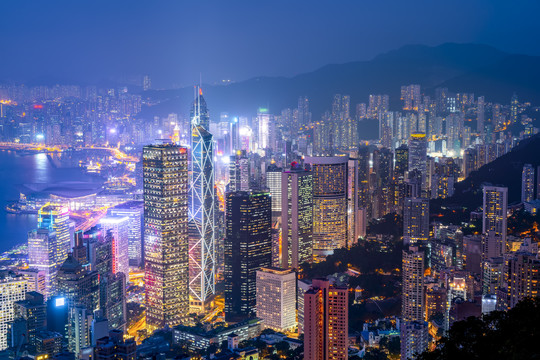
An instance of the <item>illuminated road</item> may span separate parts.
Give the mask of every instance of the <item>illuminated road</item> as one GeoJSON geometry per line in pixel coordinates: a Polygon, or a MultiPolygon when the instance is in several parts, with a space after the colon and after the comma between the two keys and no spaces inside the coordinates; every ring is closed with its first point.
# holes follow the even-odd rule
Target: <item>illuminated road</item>
{"type": "MultiPolygon", "coordinates": [[[[17,150],[41,151],[52,152],[61,152],[69,148],[68,146],[62,145],[51,145],[27,143],[5,142],[0,142],[0,149],[17,150]]],[[[103,150],[111,152],[115,158],[115,159],[126,162],[139,162],[140,159],[136,157],[128,155],[115,147],[99,146],[86,146],[84,147],[74,148],[76,149],[99,150],[103,150]]]]}
{"type": "Polygon", "coordinates": [[[146,327],[146,317],[144,313],[143,314],[139,320],[131,326],[129,327],[127,332],[130,337],[134,337],[138,345],[140,342],[137,336],[137,332],[140,330],[144,330],[146,327]]]}

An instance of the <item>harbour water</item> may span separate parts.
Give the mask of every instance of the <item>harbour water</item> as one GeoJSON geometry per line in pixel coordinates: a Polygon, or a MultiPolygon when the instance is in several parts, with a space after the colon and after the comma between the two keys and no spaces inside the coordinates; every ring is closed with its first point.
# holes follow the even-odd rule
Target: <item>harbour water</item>
{"type": "Polygon", "coordinates": [[[37,215],[21,214],[16,214],[8,213],[5,209],[6,203],[19,199],[19,193],[17,185],[28,183],[47,183],[67,181],[92,181],[93,179],[87,175],[79,168],[59,168],[54,166],[44,153],[35,154],[21,153],[13,151],[4,150],[0,152],[0,253],[10,249],[26,241],[27,236],[27,232],[35,228],[37,224],[37,215]]]}

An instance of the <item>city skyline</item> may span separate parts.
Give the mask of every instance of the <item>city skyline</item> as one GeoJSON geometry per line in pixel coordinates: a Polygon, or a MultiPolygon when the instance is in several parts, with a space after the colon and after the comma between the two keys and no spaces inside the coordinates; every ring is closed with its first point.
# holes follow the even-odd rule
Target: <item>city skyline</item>
{"type": "Polygon", "coordinates": [[[229,3],[128,0],[38,3],[28,0],[1,6],[7,15],[0,28],[8,30],[1,46],[9,54],[0,58],[0,355],[8,360],[147,360],[152,359],[245,360],[445,360],[474,357],[530,359],[538,353],[533,336],[540,322],[540,52],[535,42],[540,25],[534,17],[540,5],[481,0],[451,3],[327,1],[258,3],[235,0],[229,3]]]}

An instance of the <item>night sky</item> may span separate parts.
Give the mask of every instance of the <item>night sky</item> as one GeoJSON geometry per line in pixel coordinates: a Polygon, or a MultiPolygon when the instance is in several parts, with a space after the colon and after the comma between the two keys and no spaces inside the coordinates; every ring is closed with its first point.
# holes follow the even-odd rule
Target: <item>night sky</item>
{"type": "Polygon", "coordinates": [[[251,1],[115,0],[54,0],[48,1],[2,0],[0,8],[0,80],[78,82],[97,82],[147,73],[151,75],[155,87],[186,86],[198,81],[201,72],[205,83],[223,79],[242,80],[257,76],[289,76],[313,70],[326,64],[369,59],[378,54],[409,44],[437,45],[445,42],[482,43],[510,52],[540,55],[540,24],[537,20],[540,7],[539,1],[473,1],[469,0],[435,1],[388,1],[384,0],[314,1],[251,1]]]}

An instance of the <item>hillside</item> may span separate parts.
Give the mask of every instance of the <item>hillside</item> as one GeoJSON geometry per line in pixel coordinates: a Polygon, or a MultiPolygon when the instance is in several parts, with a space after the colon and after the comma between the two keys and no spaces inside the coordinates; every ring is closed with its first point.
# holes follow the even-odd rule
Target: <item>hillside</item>
{"type": "Polygon", "coordinates": [[[540,134],[523,141],[510,152],[485,165],[478,170],[474,172],[465,180],[455,185],[455,192],[453,196],[447,199],[441,200],[433,200],[431,203],[431,213],[441,213],[447,215],[455,210],[463,209],[462,215],[464,219],[468,218],[470,211],[474,210],[482,205],[482,185],[487,184],[500,185],[508,187],[508,204],[519,202],[521,195],[521,175],[524,164],[532,164],[534,168],[540,165],[540,134]]]}
{"type": "MultiPolygon", "coordinates": [[[[474,92],[476,96],[484,95],[490,101],[509,103],[514,90],[522,101],[529,101],[535,104],[540,104],[540,57],[508,54],[486,45],[448,43],[433,47],[417,45],[406,46],[378,56],[371,60],[329,65],[312,72],[289,78],[281,77],[260,77],[224,86],[204,86],[205,96],[210,107],[211,115],[215,117],[222,111],[243,115],[253,115],[259,106],[269,107],[271,112],[278,113],[285,107],[296,107],[298,96],[307,95],[311,101],[311,108],[315,118],[330,108],[332,95],[336,93],[349,94],[351,98],[351,109],[354,113],[355,104],[368,101],[369,94],[385,93],[390,95],[391,109],[398,109],[400,105],[400,86],[413,83],[420,84],[427,95],[433,95],[435,87],[444,86],[453,91],[463,91],[474,92]]],[[[157,106],[145,109],[141,116],[165,115],[171,112],[187,114],[193,94],[193,88],[184,88],[177,90],[153,91],[148,93],[150,98],[166,100],[157,106]]]]}

